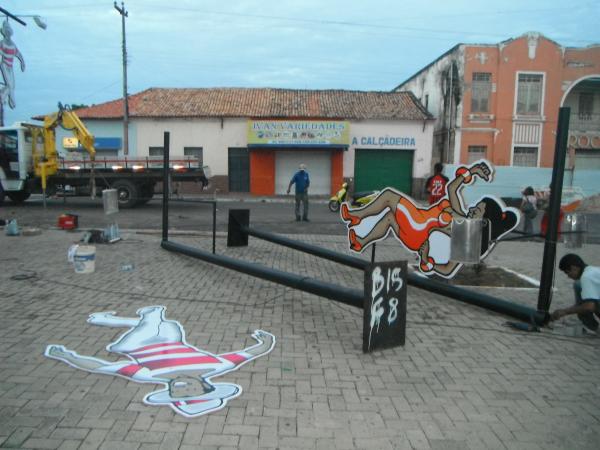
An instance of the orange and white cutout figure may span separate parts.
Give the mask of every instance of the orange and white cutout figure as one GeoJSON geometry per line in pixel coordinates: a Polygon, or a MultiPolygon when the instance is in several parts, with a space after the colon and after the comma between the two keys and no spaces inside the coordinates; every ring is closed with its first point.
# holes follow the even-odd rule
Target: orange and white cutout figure
{"type": "Polygon", "coordinates": [[[490,183],[494,177],[491,164],[485,160],[481,160],[471,165],[458,168],[454,178],[446,185],[446,195],[432,205],[422,206],[405,194],[388,187],[381,191],[376,198],[367,205],[357,208],[351,208],[347,202],[343,203],[340,210],[341,217],[348,227],[348,239],[350,250],[360,253],[371,244],[384,239],[391,233],[397,238],[406,249],[418,255],[420,272],[427,275],[435,274],[445,278],[452,278],[463,264],[450,260],[450,231],[453,220],[464,218],[476,218],[487,219],[491,228],[490,239],[482,239],[481,258],[485,258],[495,245],[495,241],[518,226],[520,215],[516,208],[507,207],[500,199],[492,196],[486,196],[465,208],[461,192],[464,187],[474,183],[477,178],[490,183]]]}
{"type": "Polygon", "coordinates": [[[81,355],[60,345],[50,345],[46,348],[45,356],[62,361],[78,369],[96,373],[120,376],[133,381],[144,383],[164,384],[165,388],[147,394],[144,398],[144,402],[149,405],[168,405],[176,412],[187,417],[195,417],[223,408],[228,401],[240,395],[242,391],[241,386],[231,383],[214,383],[211,379],[237,369],[247,362],[269,353],[275,345],[275,337],[270,333],[258,329],[251,335],[258,343],[239,351],[216,355],[197,348],[186,342],[184,329],[179,322],[165,319],[164,314],[166,307],[162,306],[151,306],[139,309],[137,318],[118,317],[112,312],[91,313],[87,323],[110,327],[124,327],[128,329],[119,339],[106,347],[107,351],[124,355],[127,359],[111,362],[94,357],[81,355]]]}
{"type": "Polygon", "coordinates": [[[19,59],[21,71],[25,71],[25,62],[22,55],[12,40],[12,36],[13,32],[7,19],[5,20],[0,29],[3,38],[0,42],[0,71],[2,75],[4,84],[0,89],[0,103],[8,103],[9,107],[14,109],[16,105],[15,98],[15,81],[13,69],[14,59],[19,59]]]}

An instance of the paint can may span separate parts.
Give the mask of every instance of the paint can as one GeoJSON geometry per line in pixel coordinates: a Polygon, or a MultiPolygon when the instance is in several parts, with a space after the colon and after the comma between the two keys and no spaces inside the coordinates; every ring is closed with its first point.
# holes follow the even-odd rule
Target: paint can
{"type": "Polygon", "coordinates": [[[62,214],[58,219],[58,227],[65,230],[70,230],[74,229],[78,227],[78,216],[74,214],[62,214]]]}
{"type": "Polygon", "coordinates": [[[84,274],[89,273],[93,273],[95,269],[95,256],[96,250],[95,246],[82,245],[78,245],[74,253],[73,261],[74,265],[75,272],[84,274]]]}
{"type": "Polygon", "coordinates": [[[585,242],[585,235],[587,228],[586,218],[583,214],[573,213],[568,213],[564,216],[561,227],[566,248],[581,248],[585,242]]]}
{"type": "Polygon", "coordinates": [[[105,214],[108,215],[116,213],[119,211],[118,204],[118,193],[117,189],[106,189],[102,191],[103,205],[105,214]]]}

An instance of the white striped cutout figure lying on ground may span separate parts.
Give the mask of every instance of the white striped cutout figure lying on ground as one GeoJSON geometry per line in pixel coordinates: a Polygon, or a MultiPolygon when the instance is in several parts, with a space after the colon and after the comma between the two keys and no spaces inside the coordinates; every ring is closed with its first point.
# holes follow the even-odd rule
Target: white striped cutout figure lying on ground
{"type": "Polygon", "coordinates": [[[128,318],[115,316],[113,312],[94,313],[87,319],[90,324],[111,327],[123,327],[130,328],[115,342],[106,347],[107,351],[124,355],[128,359],[112,362],[93,357],[81,355],[60,345],[48,345],[45,352],[46,357],[62,361],[76,368],[90,372],[120,376],[133,381],[144,383],[164,384],[166,388],[147,394],[144,398],[145,403],[151,405],[168,405],[176,412],[188,417],[194,417],[224,408],[229,400],[240,395],[242,391],[241,386],[231,383],[213,383],[212,378],[235,370],[247,362],[269,353],[275,345],[275,337],[269,333],[258,329],[251,335],[258,343],[239,351],[216,355],[188,344],[185,339],[185,331],[179,322],[165,319],[165,306],[151,306],[142,308],[137,311],[139,318],[128,318]]]}

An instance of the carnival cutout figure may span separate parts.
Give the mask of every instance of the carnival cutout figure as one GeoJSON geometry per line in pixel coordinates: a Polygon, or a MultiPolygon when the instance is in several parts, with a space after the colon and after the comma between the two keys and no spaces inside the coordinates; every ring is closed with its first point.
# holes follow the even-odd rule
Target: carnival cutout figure
{"type": "Polygon", "coordinates": [[[4,38],[0,42],[0,54],[1,58],[0,65],[0,70],[5,85],[0,88],[0,102],[3,104],[7,102],[10,108],[14,109],[16,105],[15,98],[15,81],[13,69],[14,58],[19,59],[21,71],[25,71],[25,62],[22,55],[12,40],[13,31],[7,19],[2,24],[0,32],[4,38]]]}
{"type": "Polygon", "coordinates": [[[391,231],[406,249],[415,253],[419,258],[419,271],[427,275],[436,274],[445,278],[451,278],[463,264],[450,260],[450,232],[451,224],[455,219],[476,218],[487,219],[491,228],[489,238],[482,239],[481,250],[481,258],[485,258],[493,248],[496,240],[513,230],[518,224],[520,215],[517,209],[508,207],[500,200],[487,195],[465,209],[461,193],[462,188],[473,183],[477,177],[491,183],[494,174],[489,162],[481,160],[468,167],[460,167],[456,172],[456,177],[446,185],[446,195],[432,205],[423,206],[418,204],[410,197],[391,188],[383,189],[375,199],[363,207],[352,209],[346,203],[342,204],[340,212],[342,219],[347,223],[349,246],[352,251],[361,252],[371,244],[387,237],[391,231]]]}
{"type": "Polygon", "coordinates": [[[164,314],[166,307],[162,306],[151,306],[137,310],[138,318],[128,318],[115,316],[113,312],[104,312],[91,314],[87,322],[95,325],[130,328],[115,342],[106,347],[107,351],[124,355],[129,359],[112,362],[89,356],[83,356],[60,345],[49,345],[44,353],[48,357],[62,361],[76,368],[90,372],[120,376],[133,381],[144,383],[164,384],[166,388],[147,394],[144,398],[145,403],[151,405],[168,405],[176,412],[187,417],[195,417],[223,408],[229,400],[239,396],[242,391],[241,386],[231,383],[213,383],[212,378],[223,375],[237,369],[244,364],[270,352],[275,345],[275,337],[270,333],[257,329],[251,336],[259,343],[239,351],[216,355],[192,346],[186,342],[184,329],[179,322],[165,319],[164,314]]]}

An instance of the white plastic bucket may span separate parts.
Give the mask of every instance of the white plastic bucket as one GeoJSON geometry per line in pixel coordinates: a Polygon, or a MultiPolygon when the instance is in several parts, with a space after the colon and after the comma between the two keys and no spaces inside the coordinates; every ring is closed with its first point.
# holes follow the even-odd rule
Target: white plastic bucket
{"type": "Polygon", "coordinates": [[[79,245],[76,250],[74,256],[74,268],[76,273],[93,273],[95,269],[95,254],[96,250],[95,246],[79,245]]]}

